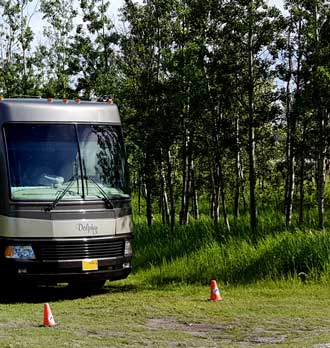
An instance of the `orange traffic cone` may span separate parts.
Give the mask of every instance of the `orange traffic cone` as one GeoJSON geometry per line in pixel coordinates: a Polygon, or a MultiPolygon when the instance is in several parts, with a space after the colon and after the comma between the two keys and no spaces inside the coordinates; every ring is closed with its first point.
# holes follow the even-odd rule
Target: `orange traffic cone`
{"type": "Polygon", "coordinates": [[[211,280],[210,288],[211,290],[210,300],[212,301],[216,301],[223,300],[223,298],[221,296],[220,292],[218,288],[217,283],[215,280],[211,280]]]}
{"type": "Polygon", "coordinates": [[[49,305],[50,304],[46,303],[44,305],[44,321],[43,326],[48,327],[54,326],[57,325],[54,318],[49,305]]]}

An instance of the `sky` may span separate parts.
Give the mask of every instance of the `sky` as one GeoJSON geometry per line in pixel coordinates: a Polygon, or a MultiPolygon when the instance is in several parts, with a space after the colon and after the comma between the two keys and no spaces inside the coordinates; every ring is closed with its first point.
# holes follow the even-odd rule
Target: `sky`
{"type": "Polygon", "coordinates": [[[271,5],[277,6],[278,7],[282,9],[283,9],[283,0],[270,0],[267,2],[271,5]]]}

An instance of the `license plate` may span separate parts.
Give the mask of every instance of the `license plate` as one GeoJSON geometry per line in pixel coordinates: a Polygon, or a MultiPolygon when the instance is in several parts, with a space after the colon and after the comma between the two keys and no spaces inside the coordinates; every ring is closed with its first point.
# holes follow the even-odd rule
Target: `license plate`
{"type": "Polygon", "coordinates": [[[82,263],[82,270],[85,271],[89,271],[98,270],[98,260],[83,260],[82,263]]]}

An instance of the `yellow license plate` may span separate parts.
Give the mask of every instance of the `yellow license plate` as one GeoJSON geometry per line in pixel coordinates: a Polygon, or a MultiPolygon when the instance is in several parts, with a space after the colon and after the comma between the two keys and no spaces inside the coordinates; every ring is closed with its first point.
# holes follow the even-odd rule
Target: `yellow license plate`
{"type": "Polygon", "coordinates": [[[89,271],[98,270],[98,260],[83,260],[82,263],[82,270],[85,271],[89,271]]]}

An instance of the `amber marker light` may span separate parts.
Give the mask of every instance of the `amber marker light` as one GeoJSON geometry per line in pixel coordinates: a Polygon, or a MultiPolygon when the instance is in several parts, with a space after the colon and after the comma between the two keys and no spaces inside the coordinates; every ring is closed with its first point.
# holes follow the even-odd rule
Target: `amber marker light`
{"type": "Polygon", "coordinates": [[[46,100],[50,103],[54,101],[54,99],[53,98],[49,98],[46,100]]]}
{"type": "Polygon", "coordinates": [[[4,100],[4,97],[0,95],[0,102],[4,100]]]}
{"type": "Polygon", "coordinates": [[[66,98],[64,98],[63,101],[64,103],[68,103],[70,101],[66,98]]]}
{"type": "Polygon", "coordinates": [[[5,249],[4,256],[7,258],[11,258],[13,255],[13,247],[11,246],[7,246],[5,249]]]}
{"type": "Polygon", "coordinates": [[[78,98],[75,99],[76,103],[80,103],[82,101],[78,98]]]}

